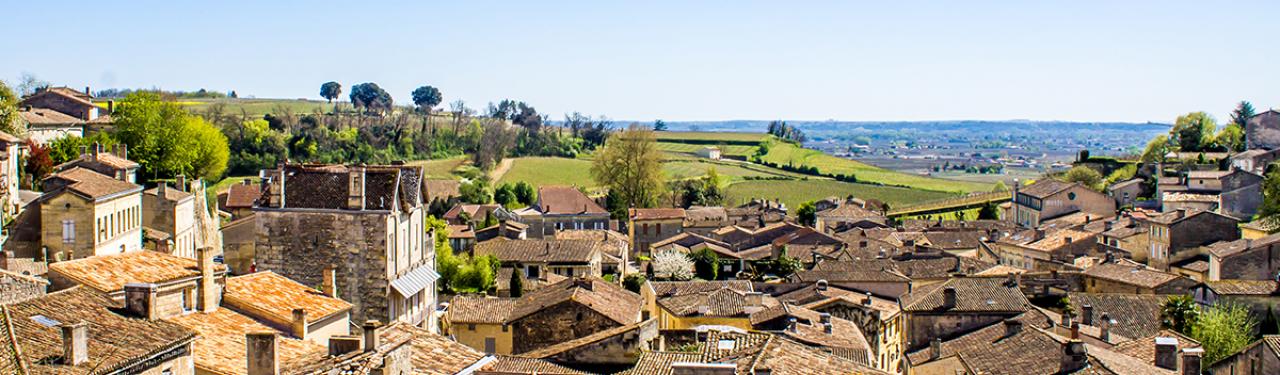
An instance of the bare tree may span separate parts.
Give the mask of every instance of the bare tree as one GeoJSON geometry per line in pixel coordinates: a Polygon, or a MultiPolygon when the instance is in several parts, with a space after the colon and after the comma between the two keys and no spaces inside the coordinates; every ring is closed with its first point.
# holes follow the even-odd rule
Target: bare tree
{"type": "Polygon", "coordinates": [[[489,170],[504,158],[515,145],[517,134],[516,130],[501,120],[493,118],[482,118],[481,123],[481,133],[474,156],[474,164],[483,170],[489,170]]]}

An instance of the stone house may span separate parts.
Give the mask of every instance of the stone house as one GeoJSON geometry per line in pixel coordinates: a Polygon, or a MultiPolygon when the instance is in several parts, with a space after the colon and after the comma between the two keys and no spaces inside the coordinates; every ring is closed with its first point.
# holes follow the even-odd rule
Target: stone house
{"type": "MultiPolygon", "coordinates": [[[[452,225],[480,225],[486,221],[486,217],[493,215],[495,211],[504,210],[501,205],[495,204],[460,204],[453,207],[445,213],[442,217],[445,221],[452,225]]],[[[499,218],[494,217],[495,220],[499,218]]]]}
{"type": "Polygon", "coordinates": [[[503,238],[515,240],[521,240],[528,239],[528,225],[519,222],[514,220],[504,220],[492,226],[484,228],[476,229],[474,231],[475,238],[477,242],[482,242],[497,238],[503,238]]]}
{"type": "Polygon", "coordinates": [[[707,146],[699,149],[697,153],[699,157],[715,160],[721,159],[721,150],[717,147],[711,146],[707,146]]]}
{"type": "Polygon", "coordinates": [[[39,145],[47,145],[59,139],[69,136],[84,137],[85,121],[48,108],[20,107],[18,112],[20,121],[25,124],[27,132],[26,137],[39,145]]]}
{"type": "Polygon", "coordinates": [[[896,298],[886,298],[867,292],[861,292],[830,285],[825,282],[816,282],[804,287],[775,297],[781,302],[798,304],[807,309],[856,323],[869,343],[871,363],[878,369],[893,373],[901,373],[902,347],[902,330],[900,308],[896,298]]]}
{"type": "Polygon", "coordinates": [[[1147,228],[1148,258],[1147,263],[1157,268],[1166,269],[1169,264],[1199,255],[1198,247],[1221,241],[1231,241],[1239,238],[1239,232],[1237,228],[1239,221],[1234,218],[1213,212],[1196,210],[1178,210],[1135,219],[1140,225],[1147,228]]]}
{"type": "Polygon", "coordinates": [[[900,298],[903,321],[903,346],[910,351],[924,348],[936,339],[946,340],[963,334],[1019,315],[1030,309],[1031,305],[1022,292],[1018,284],[1002,278],[966,278],[951,278],[946,281],[920,287],[900,298]]]}
{"type": "Polygon", "coordinates": [[[0,269],[0,305],[10,304],[38,297],[45,295],[49,284],[47,280],[40,278],[0,269]]]}
{"type": "Polygon", "coordinates": [[[256,219],[252,214],[226,223],[220,229],[220,233],[223,239],[223,262],[229,269],[229,274],[238,275],[256,272],[255,250],[256,246],[256,219]]]}
{"type": "MultiPolygon", "coordinates": [[[[1140,339],[1161,334],[1161,313],[1163,305],[1169,296],[1160,294],[1096,293],[1068,292],[1067,300],[1073,313],[1069,319],[1086,327],[1107,328],[1110,341],[1122,341],[1126,339],[1140,339]]],[[[1069,328],[1070,324],[1062,324],[1069,328]]]]}
{"type": "Polygon", "coordinates": [[[1134,206],[1137,199],[1142,196],[1144,188],[1144,180],[1137,178],[1127,180],[1113,184],[1107,187],[1106,194],[1112,197],[1116,202],[1116,207],[1134,206]]]}
{"type": "Polygon", "coordinates": [[[1126,215],[1113,220],[1104,221],[1103,231],[1097,235],[1098,244],[1096,252],[1104,254],[1109,252],[1115,255],[1125,257],[1145,263],[1151,248],[1148,242],[1151,236],[1150,229],[1140,221],[1126,215]]]}
{"type": "Polygon", "coordinates": [[[142,249],[142,187],[129,182],[109,177],[85,168],[74,167],[54,174],[43,179],[43,189],[45,193],[38,198],[41,239],[40,244],[42,254],[18,255],[19,257],[32,256],[49,260],[73,259],[99,255],[118,254],[142,249]]]}
{"type": "Polygon", "coordinates": [[[7,305],[0,312],[0,353],[6,353],[0,364],[8,373],[53,374],[89,374],[91,369],[108,370],[112,373],[194,375],[192,347],[198,337],[196,332],[151,315],[147,298],[132,298],[122,301],[85,287],[76,287],[25,301],[7,305]]]}
{"type": "Polygon", "coordinates": [[[730,225],[727,210],[723,207],[693,206],[685,209],[685,217],[682,226],[684,232],[689,232],[702,235],[706,235],[717,229],[730,225]]]}
{"type": "Polygon", "coordinates": [[[1268,165],[1280,158],[1280,149],[1267,150],[1265,149],[1251,149],[1235,154],[1230,157],[1230,164],[1233,168],[1238,169],[1259,175],[1264,175],[1268,165]]]}
{"type": "Polygon", "coordinates": [[[866,228],[887,227],[888,219],[879,212],[864,207],[865,202],[861,205],[851,202],[839,202],[839,206],[816,213],[816,221],[814,227],[826,233],[834,233],[834,229],[838,226],[846,228],[866,228]]]}
{"type": "Polygon", "coordinates": [[[249,216],[253,214],[253,206],[259,200],[262,195],[262,187],[258,184],[250,182],[253,179],[244,179],[241,183],[231,185],[226,192],[220,193],[218,196],[219,209],[224,212],[229,213],[233,220],[237,220],[249,216]]]}
{"type": "Polygon", "coordinates": [[[269,270],[306,285],[322,284],[326,267],[335,266],[338,296],[354,305],[350,317],[356,321],[378,320],[385,322],[400,321],[434,331],[436,327],[436,282],[434,237],[432,231],[425,227],[426,208],[422,202],[422,168],[401,165],[381,166],[363,166],[284,164],[276,169],[263,171],[267,188],[261,204],[254,206],[254,258],[258,270],[269,270]]]}
{"type": "Polygon", "coordinates": [[[453,225],[451,224],[447,226],[448,234],[448,243],[455,253],[471,253],[476,243],[476,231],[469,225],[453,225]]]}
{"type": "Polygon", "coordinates": [[[152,251],[139,251],[120,254],[99,256],[50,264],[48,276],[51,290],[63,290],[77,285],[103,293],[116,300],[121,301],[138,296],[148,298],[149,312],[156,318],[164,318],[186,314],[197,311],[210,311],[218,307],[225,285],[225,267],[213,262],[212,249],[203,248],[198,251],[200,259],[195,260],[152,251]]]}
{"type": "Polygon", "coordinates": [[[730,208],[726,208],[727,225],[736,226],[751,229],[761,228],[781,222],[785,220],[789,211],[786,206],[778,200],[752,199],[752,200],[739,206],[730,208]]]}
{"type": "Polygon", "coordinates": [[[1077,212],[1083,212],[1104,217],[1115,216],[1116,202],[1110,197],[1092,190],[1078,183],[1070,183],[1050,179],[1046,179],[1025,187],[1014,186],[1011,213],[1014,222],[1023,227],[1032,228],[1039,227],[1042,222],[1061,216],[1077,212]]]}
{"type": "Polygon", "coordinates": [[[631,248],[641,255],[649,255],[651,251],[651,245],[677,235],[684,232],[685,210],[680,208],[631,208],[628,215],[627,232],[631,240],[631,248]]]}
{"type": "Polygon", "coordinates": [[[88,169],[115,179],[132,183],[136,183],[136,175],[140,165],[128,159],[128,151],[127,146],[122,144],[114,146],[109,152],[100,145],[96,144],[92,146],[82,146],[79,157],[54,167],[55,171],[61,172],[76,168],[88,169]]]}
{"type": "Polygon", "coordinates": [[[1280,246],[1276,246],[1280,240],[1280,233],[1257,239],[1242,239],[1234,241],[1215,243],[1204,247],[1209,256],[1209,263],[1207,280],[1226,280],[1235,279],[1258,280],[1274,280],[1280,269],[1280,246]]]}
{"type": "Polygon", "coordinates": [[[601,275],[607,275],[613,274],[624,276],[628,273],[627,266],[633,258],[632,256],[631,243],[627,236],[616,231],[605,229],[573,229],[560,231],[555,235],[555,239],[562,240],[579,240],[599,242],[599,247],[601,255],[601,275]]]}
{"type": "Polygon", "coordinates": [[[1261,203],[1261,186],[1262,176],[1245,170],[1232,168],[1226,171],[1188,171],[1185,177],[1173,177],[1161,179],[1157,194],[1160,198],[1163,211],[1171,211],[1181,207],[1191,207],[1218,212],[1241,219],[1247,219],[1254,215],[1261,203]]]}
{"type": "Polygon", "coordinates": [[[196,215],[195,206],[195,196],[177,187],[170,187],[162,181],[157,187],[143,191],[142,198],[142,206],[144,211],[142,217],[144,230],[154,230],[165,234],[171,239],[164,252],[187,258],[195,258],[195,250],[197,246],[195,224],[196,215]]]}
{"type": "Polygon", "coordinates": [[[541,238],[554,235],[556,231],[567,229],[609,229],[609,212],[576,188],[569,186],[543,186],[538,188],[538,199],[532,206],[514,212],[520,217],[520,221],[529,225],[528,236],[532,238],[541,238]]]}
{"type": "Polygon", "coordinates": [[[1273,280],[1209,280],[1191,288],[1191,294],[1198,303],[1204,306],[1209,306],[1219,303],[1227,303],[1247,307],[1254,318],[1260,323],[1268,320],[1267,314],[1277,314],[1280,309],[1280,282],[1273,280]]]}
{"type": "Polygon", "coordinates": [[[1254,149],[1262,149],[1269,150],[1280,149],[1280,111],[1273,109],[1259,113],[1250,118],[1246,121],[1245,132],[1246,148],[1251,150],[1254,149]]]}
{"type": "Polygon", "coordinates": [[[336,297],[336,269],[330,268],[325,270],[327,277],[319,290],[288,279],[271,271],[266,271],[227,278],[221,306],[254,318],[282,332],[287,332],[293,337],[314,342],[320,345],[328,345],[331,337],[350,334],[350,318],[351,304],[336,297]]]}
{"type": "Polygon", "coordinates": [[[1070,228],[1061,229],[1029,229],[1008,237],[1003,238],[996,242],[993,248],[1000,264],[1011,266],[1032,271],[1040,271],[1062,269],[1066,265],[1072,264],[1076,258],[1095,252],[1098,234],[1070,228]]]}
{"type": "Polygon", "coordinates": [[[50,109],[75,118],[85,121],[97,120],[100,115],[100,108],[92,102],[93,97],[86,86],[84,93],[67,87],[50,87],[23,98],[18,104],[19,107],[26,107],[50,109]]]}
{"type": "Polygon", "coordinates": [[[634,364],[643,352],[657,349],[655,342],[659,337],[659,331],[656,323],[652,318],[641,322],[609,329],[576,339],[521,354],[522,357],[547,360],[582,368],[613,366],[629,366],[634,364]]]}
{"type": "Polygon", "coordinates": [[[1136,262],[1123,259],[1113,259],[1087,268],[1081,273],[1084,291],[1088,293],[1162,294],[1184,294],[1197,283],[1193,280],[1177,274],[1161,271],[1136,262]]]}
{"type": "Polygon", "coordinates": [[[19,156],[24,146],[21,139],[0,131],[0,216],[6,220],[10,220],[17,216],[21,208],[19,196],[21,173],[21,163],[19,156]]]}
{"type": "Polygon", "coordinates": [[[863,363],[878,365],[872,358],[872,348],[866,337],[858,325],[851,321],[809,309],[799,305],[787,302],[781,302],[776,305],[750,315],[752,326],[755,331],[772,333],[819,349],[842,353],[848,357],[863,363]]]}
{"type": "Polygon", "coordinates": [[[503,268],[510,268],[521,270],[528,278],[541,278],[543,274],[550,273],[569,278],[583,276],[600,277],[602,273],[602,249],[607,245],[601,240],[561,240],[557,239],[525,240],[512,240],[500,238],[477,244],[473,252],[477,256],[491,255],[499,260],[503,268]]]}
{"type": "MultiPolygon", "coordinates": [[[[699,326],[725,326],[748,330],[752,329],[752,314],[762,311],[768,307],[777,306],[776,300],[762,293],[743,289],[735,285],[723,285],[719,288],[711,289],[685,286],[660,291],[664,293],[654,295],[656,319],[661,330],[689,330],[699,326]]],[[[659,292],[655,286],[655,293],[659,292]]]]}
{"type": "Polygon", "coordinates": [[[518,298],[463,297],[451,305],[445,320],[445,331],[459,342],[488,353],[509,354],[520,354],[584,337],[603,331],[641,322],[642,300],[639,296],[603,279],[575,277],[544,287],[518,298]]]}
{"type": "Polygon", "coordinates": [[[1259,375],[1280,373],[1280,335],[1265,335],[1260,339],[1254,342],[1237,352],[1208,366],[1207,373],[1212,374],[1251,375],[1259,375]]]}

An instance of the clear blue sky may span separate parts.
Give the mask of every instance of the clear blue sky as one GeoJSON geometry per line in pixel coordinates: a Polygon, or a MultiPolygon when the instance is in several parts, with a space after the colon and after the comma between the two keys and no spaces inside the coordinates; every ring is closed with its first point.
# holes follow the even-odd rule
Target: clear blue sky
{"type": "Polygon", "coordinates": [[[58,85],[104,87],[157,87],[177,90],[218,89],[259,97],[318,98],[319,84],[334,79],[347,87],[360,82],[377,82],[399,102],[408,102],[410,90],[425,83],[441,88],[448,102],[460,98],[475,107],[507,97],[526,101],[556,118],[570,110],[628,120],[823,119],[858,120],[1003,119],[1170,122],[1180,113],[1205,109],[1222,120],[1237,100],[1251,100],[1259,110],[1280,106],[1279,2],[1119,1],[898,2],[700,1],[652,2],[645,1],[388,3],[376,1],[61,2],[23,1],[5,5],[7,37],[0,40],[0,78],[12,82],[25,71],[58,85]]]}

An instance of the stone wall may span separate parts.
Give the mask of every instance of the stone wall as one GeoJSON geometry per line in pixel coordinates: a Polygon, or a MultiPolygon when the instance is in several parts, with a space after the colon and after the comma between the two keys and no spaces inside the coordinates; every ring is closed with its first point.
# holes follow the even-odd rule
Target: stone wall
{"type": "Polygon", "coordinates": [[[1280,358],[1263,342],[1257,342],[1242,351],[1212,364],[1212,366],[1205,364],[1205,373],[1216,374],[1249,375],[1280,374],[1280,358]]]}
{"type": "Polygon", "coordinates": [[[1280,250],[1275,243],[1248,249],[1239,254],[1223,259],[1215,257],[1211,258],[1211,272],[1210,279],[1215,280],[1240,279],[1259,280],[1271,280],[1280,266],[1280,250]],[[1212,273],[1217,266],[1216,276],[1212,273]]]}
{"type": "Polygon", "coordinates": [[[906,317],[907,324],[905,343],[908,350],[914,350],[927,347],[931,339],[938,338],[946,339],[1001,321],[1006,318],[1018,315],[1017,313],[958,313],[936,314],[909,313],[906,317]]]}
{"type": "Polygon", "coordinates": [[[340,298],[353,304],[351,319],[357,323],[372,319],[389,322],[389,281],[387,277],[388,213],[349,213],[330,210],[258,210],[255,214],[255,255],[259,270],[270,270],[308,286],[318,286],[323,282],[322,275],[325,266],[335,266],[337,270],[337,285],[340,298]]]}
{"type": "Polygon", "coordinates": [[[642,351],[652,350],[649,344],[658,337],[658,326],[655,319],[636,328],[591,344],[568,350],[549,359],[562,363],[589,364],[634,364],[642,351]]]}
{"type": "Polygon", "coordinates": [[[0,272],[0,305],[10,304],[38,297],[45,295],[48,286],[48,282],[31,277],[0,272]]]}
{"type": "Polygon", "coordinates": [[[565,301],[542,309],[510,324],[513,335],[513,353],[518,354],[582,337],[601,331],[620,326],[620,324],[593,310],[581,304],[570,301],[565,301]]]}

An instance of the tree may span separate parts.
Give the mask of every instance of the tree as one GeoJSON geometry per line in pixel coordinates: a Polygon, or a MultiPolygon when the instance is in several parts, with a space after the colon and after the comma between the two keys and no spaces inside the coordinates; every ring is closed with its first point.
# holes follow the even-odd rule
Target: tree
{"type": "Polygon", "coordinates": [[[214,179],[221,176],[226,168],[229,150],[226,138],[219,130],[203,119],[190,114],[176,103],[162,100],[158,94],[150,92],[134,92],[118,103],[113,118],[116,130],[112,138],[129,146],[130,159],[140,164],[142,175],[154,178],[175,176],[179,174],[214,179]]]}
{"type": "Polygon", "coordinates": [[[667,280],[692,280],[694,263],[684,254],[674,250],[664,250],[654,254],[651,264],[655,278],[667,280]]]}
{"type": "Polygon", "coordinates": [[[635,293],[639,293],[643,285],[646,281],[645,276],[639,273],[632,273],[626,275],[623,279],[623,285],[626,289],[635,293]]]}
{"type": "Polygon", "coordinates": [[[1095,190],[1101,190],[1101,183],[1104,179],[1099,172],[1091,168],[1083,166],[1076,166],[1067,171],[1064,176],[1063,179],[1068,182],[1076,182],[1095,190]]]}
{"type": "Polygon", "coordinates": [[[977,220],[999,220],[998,207],[993,203],[987,203],[982,206],[979,210],[977,214],[977,220]]]}
{"type": "Polygon", "coordinates": [[[606,142],[604,148],[597,153],[590,170],[592,177],[599,185],[607,187],[611,193],[616,192],[622,206],[638,208],[652,207],[657,204],[665,180],[661,166],[662,154],[656,147],[656,139],[652,130],[641,127],[637,124],[632,124],[628,129],[610,137],[606,142]]]}
{"type": "Polygon", "coordinates": [[[30,180],[30,187],[35,190],[35,184],[51,173],[54,165],[51,156],[51,148],[46,145],[37,144],[33,139],[27,139],[25,144],[29,151],[23,166],[23,172],[30,180]]]}
{"type": "Polygon", "coordinates": [[[992,192],[1007,192],[1009,191],[1009,187],[1002,181],[997,181],[992,190],[992,192]]]}
{"type": "Polygon", "coordinates": [[[187,120],[187,131],[192,141],[195,153],[189,175],[210,180],[219,180],[227,169],[229,158],[229,149],[227,137],[214,126],[200,117],[191,116],[187,120]]]}
{"type": "Polygon", "coordinates": [[[654,122],[653,126],[653,130],[656,131],[665,131],[669,128],[668,127],[665,121],[659,119],[654,122]]]}
{"type": "Polygon", "coordinates": [[[441,91],[432,86],[420,86],[411,93],[414,104],[418,106],[420,110],[426,113],[430,113],[435,106],[443,102],[443,97],[441,91]]]}
{"type": "Polygon", "coordinates": [[[1258,323],[1249,314],[1249,310],[1244,306],[1232,304],[1215,304],[1195,319],[1190,328],[1189,336],[1201,343],[1205,350],[1204,363],[1213,363],[1234,353],[1248,345],[1252,339],[1252,334],[1258,323]]]}
{"type": "Polygon", "coordinates": [[[0,130],[11,135],[21,135],[22,131],[19,127],[18,97],[3,81],[0,81],[0,130]]]}
{"type": "Polygon", "coordinates": [[[1217,127],[1213,118],[1209,114],[1202,112],[1194,112],[1179,116],[1170,132],[1173,142],[1179,147],[1180,151],[1187,152],[1203,151],[1212,145],[1212,139],[1217,127]]]}
{"type": "Polygon", "coordinates": [[[23,72],[20,76],[17,87],[18,95],[24,97],[34,94],[48,88],[51,84],[49,82],[41,80],[31,73],[27,72],[23,72]]]}
{"type": "Polygon", "coordinates": [[[1162,306],[1161,313],[1161,323],[1163,327],[1172,329],[1178,332],[1186,334],[1190,332],[1191,325],[1195,322],[1199,312],[1199,309],[1194,300],[1188,295],[1177,295],[1168,297],[1162,306]]]}
{"type": "Polygon", "coordinates": [[[816,207],[814,201],[807,201],[800,205],[797,210],[797,219],[802,225],[811,226],[811,227],[816,225],[816,207]]]}
{"type": "Polygon", "coordinates": [[[520,270],[514,270],[510,279],[509,284],[509,291],[510,297],[515,298],[521,297],[523,294],[523,272],[520,270]]]}
{"type": "Polygon", "coordinates": [[[1146,163],[1159,162],[1165,162],[1167,154],[1173,150],[1173,144],[1167,135],[1158,135],[1149,142],[1145,148],[1141,156],[1141,161],[1146,163]]]}
{"type": "Polygon", "coordinates": [[[320,95],[324,98],[331,104],[334,99],[340,97],[342,91],[342,87],[340,83],[333,81],[323,83],[320,89],[320,95]]]}
{"type": "Polygon", "coordinates": [[[512,206],[517,202],[516,194],[512,185],[508,183],[502,183],[494,192],[494,202],[505,207],[512,206]]]}
{"type": "Polygon", "coordinates": [[[489,189],[488,182],[483,179],[475,179],[460,185],[459,192],[462,201],[471,204],[487,204],[492,202],[492,195],[489,189]]]}
{"type": "Polygon", "coordinates": [[[518,203],[525,206],[529,206],[533,204],[536,199],[536,193],[532,185],[525,181],[518,181],[513,189],[518,203]]]}
{"type": "Polygon", "coordinates": [[[366,113],[390,110],[393,104],[391,96],[384,90],[374,83],[361,83],[352,87],[350,95],[350,99],[353,105],[357,108],[363,108],[366,113]]]}
{"type": "Polygon", "coordinates": [[[1263,200],[1261,205],[1257,214],[1257,218],[1264,221],[1273,226],[1280,223],[1280,169],[1273,169],[1267,172],[1261,186],[1262,190],[1263,200]]]}
{"type": "Polygon", "coordinates": [[[705,280],[716,280],[718,275],[719,261],[718,255],[713,251],[708,248],[704,248],[690,254],[690,257],[693,262],[696,277],[705,280]]]}
{"type": "Polygon", "coordinates": [[[1245,150],[1246,146],[1243,126],[1232,123],[1226,126],[1214,136],[1213,143],[1218,146],[1232,152],[1241,152],[1245,150]]]}
{"type": "Polygon", "coordinates": [[[799,260],[785,255],[785,247],[783,250],[783,254],[779,256],[775,263],[775,271],[779,277],[786,277],[791,275],[803,268],[803,263],[799,260]]]}
{"type": "Polygon", "coordinates": [[[1247,101],[1240,101],[1231,114],[1231,123],[1243,128],[1247,125],[1247,120],[1255,115],[1255,110],[1251,103],[1247,101]]]}

